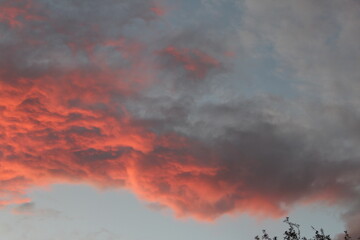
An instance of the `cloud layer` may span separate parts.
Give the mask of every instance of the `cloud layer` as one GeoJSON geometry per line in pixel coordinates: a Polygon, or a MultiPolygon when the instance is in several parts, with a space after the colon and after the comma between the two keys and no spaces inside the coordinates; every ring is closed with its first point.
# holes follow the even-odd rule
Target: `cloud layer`
{"type": "Polygon", "coordinates": [[[351,203],[354,207],[345,217],[353,234],[360,230],[353,223],[359,214],[358,206],[360,177],[359,144],[360,98],[357,94],[359,72],[357,66],[360,60],[357,41],[360,31],[356,22],[360,19],[358,2],[349,0],[339,7],[336,1],[291,1],[275,0],[260,5],[254,1],[224,1],[220,3],[205,1],[193,6],[173,2],[125,1],[72,1],[31,0],[1,2],[0,10],[0,205],[23,204],[18,210],[28,210],[26,191],[32,186],[44,186],[55,183],[87,183],[104,188],[125,188],[134,192],[140,197],[159,206],[171,207],[177,216],[190,216],[204,220],[211,220],[228,213],[246,212],[259,216],[281,216],[295,204],[323,201],[333,204],[351,203]],[[188,15],[199,23],[193,25],[188,15]]]}

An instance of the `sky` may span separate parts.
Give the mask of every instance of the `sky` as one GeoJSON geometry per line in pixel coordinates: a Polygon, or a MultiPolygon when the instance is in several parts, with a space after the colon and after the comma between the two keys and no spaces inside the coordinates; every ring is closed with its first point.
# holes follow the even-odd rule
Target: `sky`
{"type": "Polygon", "coordinates": [[[8,240],[152,240],[178,239],[215,240],[252,239],[266,228],[271,235],[281,236],[286,227],[282,221],[287,216],[301,225],[302,232],[309,236],[313,233],[311,227],[322,228],[335,239],[341,239],[341,233],[347,229],[352,236],[360,236],[360,67],[360,2],[356,0],[182,0],[0,0],[0,238],[8,240]]]}

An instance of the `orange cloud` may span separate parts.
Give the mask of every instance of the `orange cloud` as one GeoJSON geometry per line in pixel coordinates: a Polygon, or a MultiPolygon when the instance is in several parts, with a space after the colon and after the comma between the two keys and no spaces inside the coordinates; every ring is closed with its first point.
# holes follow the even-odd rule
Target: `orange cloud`
{"type": "Polygon", "coordinates": [[[78,71],[53,78],[46,77],[27,81],[34,83],[29,87],[24,89],[19,85],[14,86],[1,82],[1,118],[0,122],[1,136],[0,142],[1,160],[0,182],[2,191],[0,196],[2,205],[27,202],[26,193],[27,189],[33,186],[45,186],[49,184],[62,182],[71,183],[87,182],[100,187],[124,187],[130,189],[146,200],[160,203],[172,208],[178,216],[193,216],[203,220],[210,220],[227,212],[252,209],[251,211],[258,212],[258,203],[262,205],[261,210],[279,214],[279,209],[271,204],[266,205],[261,196],[255,197],[244,189],[244,195],[249,195],[249,198],[243,199],[236,197],[241,187],[240,183],[222,180],[219,174],[226,169],[219,162],[215,154],[196,153],[202,146],[176,134],[157,135],[137,123],[126,110],[118,112],[119,107],[123,107],[121,103],[112,103],[111,94],[130,96],[126,89],[132,88],[125,83],[95,73],[90,76],[86,73],[78,71]],[[202,159],[207,158],[206,164],[202,159]]]}
{"type": "MultiPolygon", "coordinates": [[[[172,208],[178,217],[191,216],[208,221],[227,213],[246,212],[256,215],[280,216],[287,210],[282,207],[301,201],[316,201],[329,198],[335,199],[352,196],[357,180],[359,164],[351,162],[344,166],[323,161],[315,152],[309,152],[297,135],[281,135],[284,131],[278,130],[279,126],[272,122],[262,122],[263,114],[256,115],[247,102],[199,106],[194,110],[187,107],[192,103],[191,87],[203,87],[202,83],[186,86],[178,93],[174,86],[169,87],[177,96],[163,98],[158,95],[170,81],[162,81],[162,71],[167,70],[176,75],[179,70],[185,73],[185,79],[206,79],[212,71],[222,68],[222,63],[208,52],[199,48],[161,47],[160,54],[153,54],[154,50],[139,41],[124,37],[119,28],[131,18],[149,19],[149,6],[140,1],[133,6],[120,4],[119,9],[86,9],[83,16],[71,16],[74,5],[66,6],[61,10],[68,14],[50,14],[49,23],[33,23],[36,15],[31,1],[7,1],[1,5],[0,21],[5,22],[14,39],[0,44],[0,206],[30,202],[25,193],[29,188],[57,183],[86,183],[103,188],[125,188],[134,192],[142,199],[172,208]],[[221,133],[213,137],[193,136],[204,127],[221,133]],[[246,119],[252,129],[246,129],[242,126],[237,127],[240,115],[251,115],[246,119]],[[147,114],[157,108],[161,109],[153,115],[147,119],[147,114]],[[200,119],[195,124],[187,120],[192,117],[200,119]],[[158,60],[163,60],[161,67],[157,66],[158,60]],[[114,15],[100,14],[113,11],[114,15]],[[118,10],[126,15],[124,20],[118,10]],[[91,19],[96,19],[96,24],[91,23],[91,19]],[[140,111],[132,109],[140,106],[140,111]]],[[[163,10],[156,7],[153,11],[158,15],[164,14],[163,10]]],[[[207,102],[212,96],[202,96],[201,102],[207,102]]]]}
{"type": "MultiPolygon", "coordinates": [[[[286,189],[288,182],[275,180],[274,186],[269,185],[270,191],[263,187],[263,181],[256,179],[256,171],[264,171],[261,160],[247,161],[245,155],[234,148],[226,150],[228,146],[221,142],[217,144],[222,147],[213,149],[205,144],[180,135],[174,132],[159,134],[154,132],[137,120],[127,109],[126,100],[137,96],[149,84],[148,75],[139,72],[134,75],[138,63],[136,59],[128,70],[106,68],[107,65],[100,64],[100,70],[85,71],[80,69],[68,71],[55,75],[49,73],[37,78],[21,78],[14,82],[5,81],[4,74],[0,83],[0,169],[0,202],[1,206],[29,202],[25,192],[33,186],[45,186],[55,183],[88,183],[101,188],[125,188],[134,192],[143,199],[172,208],[178,217],[191,216],[208,222],[226,213],[241,212],[278,217],[286,213],[280,203],[291,203],[298,200],[316,201],[328,198],[331,189],[327,187],[313,193],[305,189],[306,194],[286,189]],[[232,151],[231,157],[239,158],[234,166],[228,165],[225,155],[232,151]],[[136,75],[137,82],[131,80],[136,75]]],[[[110,47],[117,47],[123,45],[111,42],[110,47]]],[[[277,169],[279,175],[284,174],[281,169],[277,169]]],[[[188,58],[184,55],[185,63],[188,58]]],[[[173,52],[178,50],[169,49],[173,52]]]]}
{"type": "MultiPolygon", "coordinates": [[[[32,186],[45,186],[55,183],[87,183],[104,188],[126,188],[134,192],[141,198],[151,202],[156,202],[172,208],[178,217],[191,216],[208,222],[226,213],[239,212],[248,212],[255,215],[280,216],[286,212],[281,206],[281,202],[290,203],[302,198],[303,194],[298,192],[278,193],[281,182],[275,182],[274,191],[269,192],[261,187],[261,180],[251,180],[257,175],[243,170],[256,166],[259,162],[250,163],[254,165],[240,165],[236,168],[227,165],[222,152],[175,133],[157,134],[141,124],[127,111],[125,103],[114,101],[113,97],[118,96],[129,98],[138,94],[138,88],[134,89],[126,80],[126,76],[120,79],[104,70],[98,72],[90,73],[79,71],[71,72],[57,76],[32,79],[23,79],[16,85],[1,81],[0,112],[0,154],[1,158],[0,191],[0,205],[29,202],[25,192],[32,186]],[[27,81],[31,83],[23,87],[22,83],[27,81]]],[[[318,195],[322,200],[328,197],[324,195],[318,195]]],[[[307,193],[310,202],[313,194],[307,193]]]]}

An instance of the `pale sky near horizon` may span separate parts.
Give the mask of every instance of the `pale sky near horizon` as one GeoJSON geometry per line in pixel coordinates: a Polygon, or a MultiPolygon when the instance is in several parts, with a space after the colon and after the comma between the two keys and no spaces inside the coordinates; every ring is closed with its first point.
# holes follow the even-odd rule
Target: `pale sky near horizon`
{"type": "Polygon", "coordinates": [[[160,240],[171,239],[218,240],[252,239],[266,228],[271,236],[281,236],[286,227],[282,221],[286,215],[301,225],[302,233],[309,237],[313,232],[311,226],[322,228],[337,240],[336,235],[346,229],[354,236],[360,235],[360,53],[360,2],[356,0],[182,0],[0,0],[0,240],[160,240]]]}
{"type": "MultiPolygon", "coordinates": [[[[3,210],[0,219],[0,234],[4,239],[55,240],[69,239],[84,240],[115,240],[119,239],[130,240],[140,240],[145,239],[149,240],[184,239],[230,240],[237,239],[251,239],[262,233],[262,229],[267,229],[269,234],[280,236],[288,228],[283,222],[284,218],[273,219],[267,218],[255,218],[248,215],[237,214],[224,216],[212,222],[201,222],[188,218],[176,219],[170,210],[155,210],[148,206],[147,203],[138,199],[127,191],[99,190],[83,185],[56,185],[48,189],[33,189],[30,194],[34,204],[21,214],[14,214],[12,207],[3,210]]],[[[340,217],[342,209],[317,204],[298,207],[289,213],[293,221],[301,224],[301,231],[303,235],[310,237],[313,232],[311,226],[318,228],[325,228],[326,233],[334,236],[345,229],[340,217]]]]}

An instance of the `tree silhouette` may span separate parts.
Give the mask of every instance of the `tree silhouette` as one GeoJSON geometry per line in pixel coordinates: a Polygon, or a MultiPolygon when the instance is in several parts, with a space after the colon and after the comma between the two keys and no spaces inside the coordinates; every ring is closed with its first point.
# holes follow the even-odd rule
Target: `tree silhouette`
{"type": "MultiPolygon", "coordinates": [[[[291,222],[287,216],[283,222],[287,224],[289,228],[284,233],[283,239],[286,240],[332,240],[330,236],[325,234],[323,229],[321,227],[320,231],[316,229],[312,226],[312,230],[313,229],[315,233],[313,237],[309,238],[303,237],[301,235],[300,229],[300,225],[292,222],[291,222]]],[[[279,239],[276,236],[272,238],[269,235],[266,231],[267,230],[262,230],[263,233],[260,239],[259,235],[255,236],[255,240],[275,240],[279,239]]],[[[344,231],[344,240],[350,240],[352,239],[349,235],[347,231],[344,231]]],[[[360,236],[359,238],[356,239],[360,239],[360,236]]]]}

